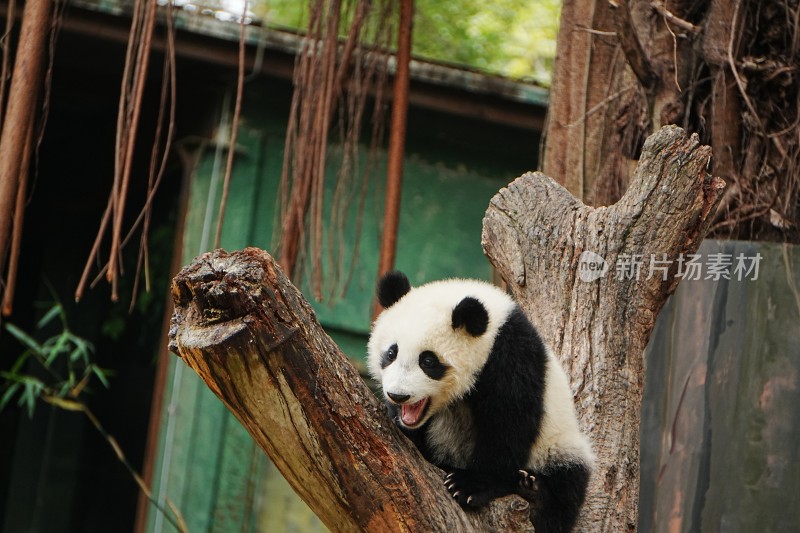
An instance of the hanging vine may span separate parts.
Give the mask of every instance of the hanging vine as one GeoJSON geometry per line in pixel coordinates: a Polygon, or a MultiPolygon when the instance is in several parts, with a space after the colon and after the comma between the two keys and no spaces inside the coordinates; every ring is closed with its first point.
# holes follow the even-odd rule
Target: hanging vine
{"type": "Polygon", "coordinates": [[[0,166],[0,279],[4,280],[0,287],[3,293],[2,311],[4,315],[10,315],[20,251],[22,216],[27,193],[26,189],[33,142],[35,120],[37,116],[38,99],[41,91],[45,49],[48,37],[53,35],[52,3],[48,0],[25,3],[13,67],[10,63],[9,43],[13,26],[13,6],[9,7],[5,32],[0,41],[3,47],[2,64],[0,68],[0,166]],[[9,274],[6,278],[2,276],[10,252],[9,274]],[[8,72],[11,72],[11,79],[6,90],[8,72]]]}
{"type": "Polygon", "coordinates": [[[166,9],[166,47],[162,78],[162,89],[154,143],[151,152],[146,201],[135,221],[123,238],[123,220],[131,177],[134,150],[138,131],[145,85],[152,48],[153,33],[157,20],[157,2],[153,0],[137,0],[134,6],[124,68],[118,109],[114,177],[108,203],[101,220],[98,232],[90,252],[75,294],[76,300],[80,300],[84,293],[92,267],[99,258],[100,247],[106,235],[110,232],[111,244],[107,262],[91,285],[95,286],[104,275],[112,287],[111,299],[116,302],[119,298],[118,283],[122,273],[122,250],[136,232],[141,227],[139,251],[132,301],[135,301],[141,270],[145,275],[145,283],[149,288],[149,276],[147,244],[152,202],[156,191],[163,178],[174,135],[176,89],[174,26],[171,8],[166,9]],[[167,121],[165,136],[163,127],[167,121]]]}
{"type": "Polygon", "coordinates": [[[317,299],[323,299],[326,289],[330,296],[345,290],[352,274],[353,259],[348,270],[344,269],[345,260],[343,231],[351,212],[355,211],[356,239],[353,257],[358,254],[358,236],[361,226],[367,185],[384,125],[384,102],[391,55],[386,52],[393,42],[395,7],[390,1],[348,0],[311,0],[306,35],[295,65],[294,76],[295,90],[290,110],[280,187],[277,230],[279,234],[280,263],[286,272],[296,280],[301,278],[305,268],[309,270],[312,290],[317,299]],[[364,119],[370,102],[373,102],[371,144],[364,168],[359,165],[359,145],[364,119]],[[342,160],[332,169],[329,156],[332,129],[336,132],[342,160]],[[325,179],[335,179],[332,195],[328,203],[325,179]],[[330,204],[330,216],[326,220],[324,207],[330,204]]]}

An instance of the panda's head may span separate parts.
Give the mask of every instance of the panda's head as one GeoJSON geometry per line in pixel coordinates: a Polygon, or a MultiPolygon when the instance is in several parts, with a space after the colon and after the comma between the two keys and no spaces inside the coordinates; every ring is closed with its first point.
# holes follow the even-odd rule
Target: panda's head
{"type": "Polygon", "coordinates": [[[412,288],[404,273],[392,272],[383,277],[378,284],[378,299],[384,310],[374,322],[368,345],[368,367],[373,378],[380,383],[387,400],[399,406],[399,423],[410,429],[418,428],[434,415],[460,399],[471,389],[490,354],[497,331],[515,305],[510,297],[490,284],[473,280],[454,279],[435,282],[412,288]]]}

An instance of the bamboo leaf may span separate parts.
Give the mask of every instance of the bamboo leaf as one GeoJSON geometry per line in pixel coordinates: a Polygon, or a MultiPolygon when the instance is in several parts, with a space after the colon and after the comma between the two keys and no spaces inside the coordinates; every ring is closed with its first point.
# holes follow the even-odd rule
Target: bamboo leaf
{"type": "Polygon", "coordinates": [[[35,382],[29,379],[23,381],[24,389],[20,398],[18,405],[27,407],[29,418],[33,417],[37,395],[37,388],[35,382]]]}
{"type": "Polygon", "coordinates": [[[26,333],[14,325],[9,323],[4,325],[8,332],[20,342],[36,353],[40,355],[42,349],[40,344],[26,333]]]}
{"type": "Polygon", "coordinates": [[[58,395],[61,397],[65,397],[68,395],[72,395],[71,392],[71,384],[68,382],[62,382],[59,386],[58,395]]]}
{"type": "Polygon", "coordinates": [[[69,358],[71,362],[76,362],[81,360],[85,362],[87,358],[88,354],[86,350],[85,345],[80,344],[75,347],[71,353],[69,358]]]}
{"type": "Polygon", "coordinates": [[[68,346],[70,333],[64,330],[56,339],[55,343],[51,346],[45,345],[46,356],[45,361],[48,366],[62,353],[66,352],[68,346]]]}
{"type": "Polygon", "coordinates": [[[6,405],[11,399],[16,392],[20,387],[22,383],[16,382],[12,382],[8,387],[0,400],[0,411],[2,411],[6,405]]]}
{"type": "Polygon", "coordinates": [[[54,304],[36,324],[37,329],[41,329],[51,322],[54,317],[58,316],[61,312],[61,308],[60,304],[54,304]]]}
{"type": "Polygon", "coordinates": [[[80,360],[86,365],[90,364],[90,356],[93,349],[93,345],[84,339],[83,339],[72,334],[70,334],[70,340],[75,346],[75,348],[70,355],[70,361],[73,362],[80,360]]]}
{"type": "Polygon", "coordinates": [[[8,376],[17,376],[20,370],[27,360],[29,356],[28,353],[30,352],[27,352],[19,356],[17,360],[9,371],[8,373],[4,373],[4,378],[5,376],[8,380],[8,376]]]}
{"type": "Polygon", "coordinates": [[[101,382],[105,388],[109,388],[109,383],[105,372],[99,367],[95,365],[91,365],[91,370],[97,377],[101,382]]]}

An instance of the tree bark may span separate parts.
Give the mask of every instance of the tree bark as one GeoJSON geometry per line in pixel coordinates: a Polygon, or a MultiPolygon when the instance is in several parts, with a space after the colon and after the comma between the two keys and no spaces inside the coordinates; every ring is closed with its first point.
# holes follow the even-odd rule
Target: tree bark
{"type": "Polygon", "coordinates": [[[483,250],[508,283],[514,295],[557,354],[569,374],[583,428],[590,435],[598,460],[577,531],[634,532],[637,527],[639,475],[639,422],[643,382],[643,354],[657,316],[668,295],[674,291],[680,278],[676,277],[680,256],[696,251],[709,226],[710,218],[725,186],[723,181],[708,174],[711,148],[699,144],[696,135],[689,136],[675,126],[663,128],[646,141],[630,187],[618,203],[610,207],[589,208],[552,179],[540,173],[525,174],[494,196],[484,219],[483,250]],[[609,271],[589,282],[591,271],[579,269],[592,258],[590,251],[604,259],[609,271]],[[642,260],[639,276],[613,268],[634,259],[642,260]],[[668,271],[649,276],[651,265],[668,266],[668,271]]]}
{"type": "MultiPolygon", "coordinates": [[[[676,127],[666,127],[647,141],[632,186],[616,206],[595,209],[584,205],[557,183],[541,174],[526,174],[498,193],[492,201],[484,221],[483,247],[569,371],[583,425],[592,438],[599,461],[578,530],[619,532],[636,530],[639,463],[638,443],[643,374],[642,355],[659,310],[679,280],[675,275],[679,257],[697,250],[724,184],[707,174],[711,150],[676,127]],[[626,256],[670,261],[669,276],[618,276],[615,270],[593,281],[580,280],[581,254],[592,251],[611,265],[626,256]]],[[[208,385],[244,425],[307,504],[333,531],[488,531],[531,531],[529,503],[515,496],[498,500],[482,513],[465,513],[445,492],[440,471],[426,462],[386,416],[385,411],[315,318],[314,312],[266,252],[251,248],[230,254],[220,250],[202,255],[174,279],[172,293],[176,308],[170,333],[171,347],[208,385]]]]}
{"type": "Polygon", "coordinates": [[[229,254],[221,250],[202,255],[175,277],[171,289],[176,308],[170,333],[170,346],[233,412],[305,502],[332,531],[531,531],[529,503],[517,497],[502,498],[481,513],[465,513],[444,489],[442,473],[422,458],[413,445],[400,433],[352,365],[322,329],[311,308],[266,251],[251,248],[229,254]]]}
{"type": "Polygon", "coordinates": [[[780,0],[714,0],[702,2],[683,0],[563,0],[542,169],[590,206],[610,205],[618,201],[629,184],[645,138],[663,125],[676,124],[700,135],[701,142],[711,145],[715,154],[713,173],[730,184],[711,230],[718,237],[800,242],[800,140],[796,134],[800,111],[800,85],[794,72],[800,52],[800,18],[795,7],[780,0]]]}
{"type": "Polygon", "coordinates": [[[632,76],[619,67],[619,61],[613,41],[613,17],[606,0],[563,0],[553,79],[554,90],[550,94],[543,165],[544,172],[558,181],[577,197],[583,199],[591,196],[595,181],[594,177],[606,163],[603,154],[614,152],[603,149],[605,142],[618,143],[619,139],[611,130],[614,125],[613,111],[619,101],[627,101],[635,88],[632,76]]]}
{"type": "Polygon", "coordinates": [[[644,139],[663,125],[685,123],[687,94],[694,95],[697,90],[691,76],[697,72],[693,45],[697,28],[677,17],[688,10],[685,1],[669,3],[670,13],[662,3],[637,0],[565,0],[562,9],[544,155],[543,171],[563,185],[578,198],[591,205],[610,205],[619,200],[630,182],[644,139]]]}

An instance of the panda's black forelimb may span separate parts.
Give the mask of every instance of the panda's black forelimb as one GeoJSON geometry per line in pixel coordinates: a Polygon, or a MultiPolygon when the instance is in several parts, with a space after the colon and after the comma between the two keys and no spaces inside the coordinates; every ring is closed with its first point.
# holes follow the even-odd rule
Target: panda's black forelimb
{"type": "Polygon", "coordinates": [[[475,447],[464,472],[455,471],[459,487],[473,496],[473,502],[485,504],[492,499],[516,492],[518,485],[518,472],[528,464],[532,446],[539,433],[544,407],[543,391],[547,356],[544,345],[533,327],[520,309],[516,308],[510,315],[496,336],[491,353],[476,381],[475,385],[465,399],[470,407],[476,436],[475,447]]]}
{"type": "Polygon", "coordinates": [[[532,507],[533,524],[537,533],[569,533],[573,529],[584,499],[590,471],[583,465],[576,463],[549,469],[546,473],[523,470],[518,470],[514,481],[498,476],[482,476],[466,470],[453,469],[445,476],[444,483],[448,491],[463,508],[476,510],[488,505],[492,500],[511,494],[517,494],[529,502],[532,507]]]}
{"type": "Polygon", "coordinates": [[[540,472],[527,469],[531,447],[539,435],[544,412],[544,397],[547,355],[545,347],[538,334],[522,311],[518,308],[513,311],[496,336],[491,354],[480,374],[473,389],[465,399],[470,407],[477,437],[471,461],[465,469],[447,469],[450,473],[446,485],[450,493],[464,508],[475,509],[485,506],[494,499],[514,493],[532,502],[534,510],[534,525],[538,533],[560,533],[572,530],[584,497],[589,471],[581,464],[565,464],[540,472]]]}
{"type": "Polygon", "coordinates": [[[480,509],[495,499],[514,493],[516,488],[512,480],[497,476],[488,476],[478,472],[460,469],[450,469],[444,482],[449,493],[464,507],[470,509],[480,509]]]}

